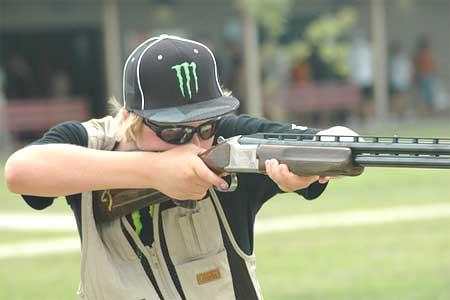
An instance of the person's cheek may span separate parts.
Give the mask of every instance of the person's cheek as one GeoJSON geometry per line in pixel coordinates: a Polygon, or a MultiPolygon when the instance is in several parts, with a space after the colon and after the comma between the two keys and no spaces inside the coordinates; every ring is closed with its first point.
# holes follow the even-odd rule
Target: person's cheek
{"type": "Polygon", "coordinates": [[[207,140],[201,140],[200,145],[202,148],[207,149],[211,148],[214,140],[213,136],[212,138],[211,138],[207,140]]]}

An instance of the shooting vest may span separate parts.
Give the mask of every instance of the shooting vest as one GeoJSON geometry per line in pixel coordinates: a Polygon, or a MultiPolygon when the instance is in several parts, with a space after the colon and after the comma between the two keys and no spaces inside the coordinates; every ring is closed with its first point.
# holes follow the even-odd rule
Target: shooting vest
{"type": "MultiPolygon", "coordinates": [[[[184,299],[241,299],[245,300],[262,299],[259,285],[256,278],[255,255],[248,256],[238,247],[216,193],[211,189],[208,198],[198,202],[197,208],[192,210],[177,206],[168,208],[162,204],[153,206],[154,241],[151,247],[144,245],[125,217],[101,224],[96,224],[93,217],[92,192],[82,193],[82,216],[81,282],[78,294],[80,299],[135,300],[163,299],[167,300],[184,299]]],[[[93,149],[112,150],[115,144],[116,120],[110,116],[102,119],[96,119],[83,123],[89,135],[88,147],[93,149]]],[[[99,176],[105,175],[99,171],[99,176]]]]}

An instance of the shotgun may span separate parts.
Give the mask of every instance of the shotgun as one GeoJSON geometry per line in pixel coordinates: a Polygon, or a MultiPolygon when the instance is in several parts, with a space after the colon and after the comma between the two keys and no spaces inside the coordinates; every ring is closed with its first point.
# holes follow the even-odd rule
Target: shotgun
{"type": "MultiPolygon", "coordinates": [[[[429,168],[450,169],[450,138],[438,138],[363,136],[318,135],[287,133],[259,133],[251,135],[232,137],[228,139],[219,138],[218,144],[199,155],[208,167],[220,176],[231,175],[231,184],[227,190],[217,189],[222,192],[231,192],[235,190],[238,184],[237,173],[256,173],[265,174],[265,160],[275,158],[282,164],[286,164],[291,172],[301,176],[357,176],[363,173],[365,167],[429,168]]],[[[195,208],[196,204],[195,200],[179,201],[171,198],[154,189],[119,189],[113,190],[94,191],[94,216],[98,222],[110,221],[144,207],[170,200],[186,208],[195,208]]]]}

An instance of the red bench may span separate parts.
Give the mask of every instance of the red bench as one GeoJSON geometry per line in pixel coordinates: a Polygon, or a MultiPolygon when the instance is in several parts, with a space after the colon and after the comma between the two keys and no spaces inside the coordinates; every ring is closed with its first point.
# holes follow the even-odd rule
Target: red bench
{"type": "Polygon", "coordinates": [[[21,144],[23,138],[41,134],[51,127],[63,122],[71,120],[86,121],[90,116],[90,110],[88,104],[87,99],[82,97],[72,97],[65,99],[15,99],[7,100],[5,104],[0,106],[0,115],[2,130],[9,132],[14,139],[21,144]]]}
{"type": "Polygon", "coordinates": [[[347,84],[334,83],[330,83],[314,84],[307,84],[299,86],[295,86],[282,92],[281,99],[284,99],[284,105],[287,110],[293,112],[307,113],[308,112],[327,112],[343,110],[354,111],[361,101],[361,95],[359,89],[355,86],[347,84]]]}
{"type": "Polygon", "coordinates": [[[280,90],[276,96],[277,102],[285,113],[284,118],[290,120],[297,120],[316,127],[325,126],[337,123],[344,124],[353,115],[359,112],[362,101],[361,91],[355,86],[347,83],[337,82],[325,82],[323,83],[309,83],[297,86],[293,86],[280,90]]]}

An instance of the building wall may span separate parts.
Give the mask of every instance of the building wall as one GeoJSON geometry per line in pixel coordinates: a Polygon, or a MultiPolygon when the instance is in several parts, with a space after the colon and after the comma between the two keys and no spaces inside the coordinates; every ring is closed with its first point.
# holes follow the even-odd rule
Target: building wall
{"type": "Polygon", "coordinates": [[[120,12],[121,32],[124,39],[124,47],[123,51],[128,54],[131,51],[130,46],[135,38],[139,38],[135,35],[140,35],[140,38],[149,37],[165,33],[184,36],[184,37],[197,39],[209,43],[212,48],[219,48],[223,46],[224,26],[236,13],[235,9],[229,4],[232,1],[214,0],[209,1],[195,0],[177,0],[175,6],[165,7],[158,7],[149,5],[148,1],[139,1],[141,0],[127,1],[125,0],[120,2],[120,12]]]}
{"type": "Polygon", "coordinates": [[[41,30],[54,29],[75,28],[79,26],[90,27],[98,27],[101,23],[101,16],[100,1],[94,0],[89,1],[77,0],[21,0],[0,0],[0,30],[5,31],[16,30],[41,30]]]}

